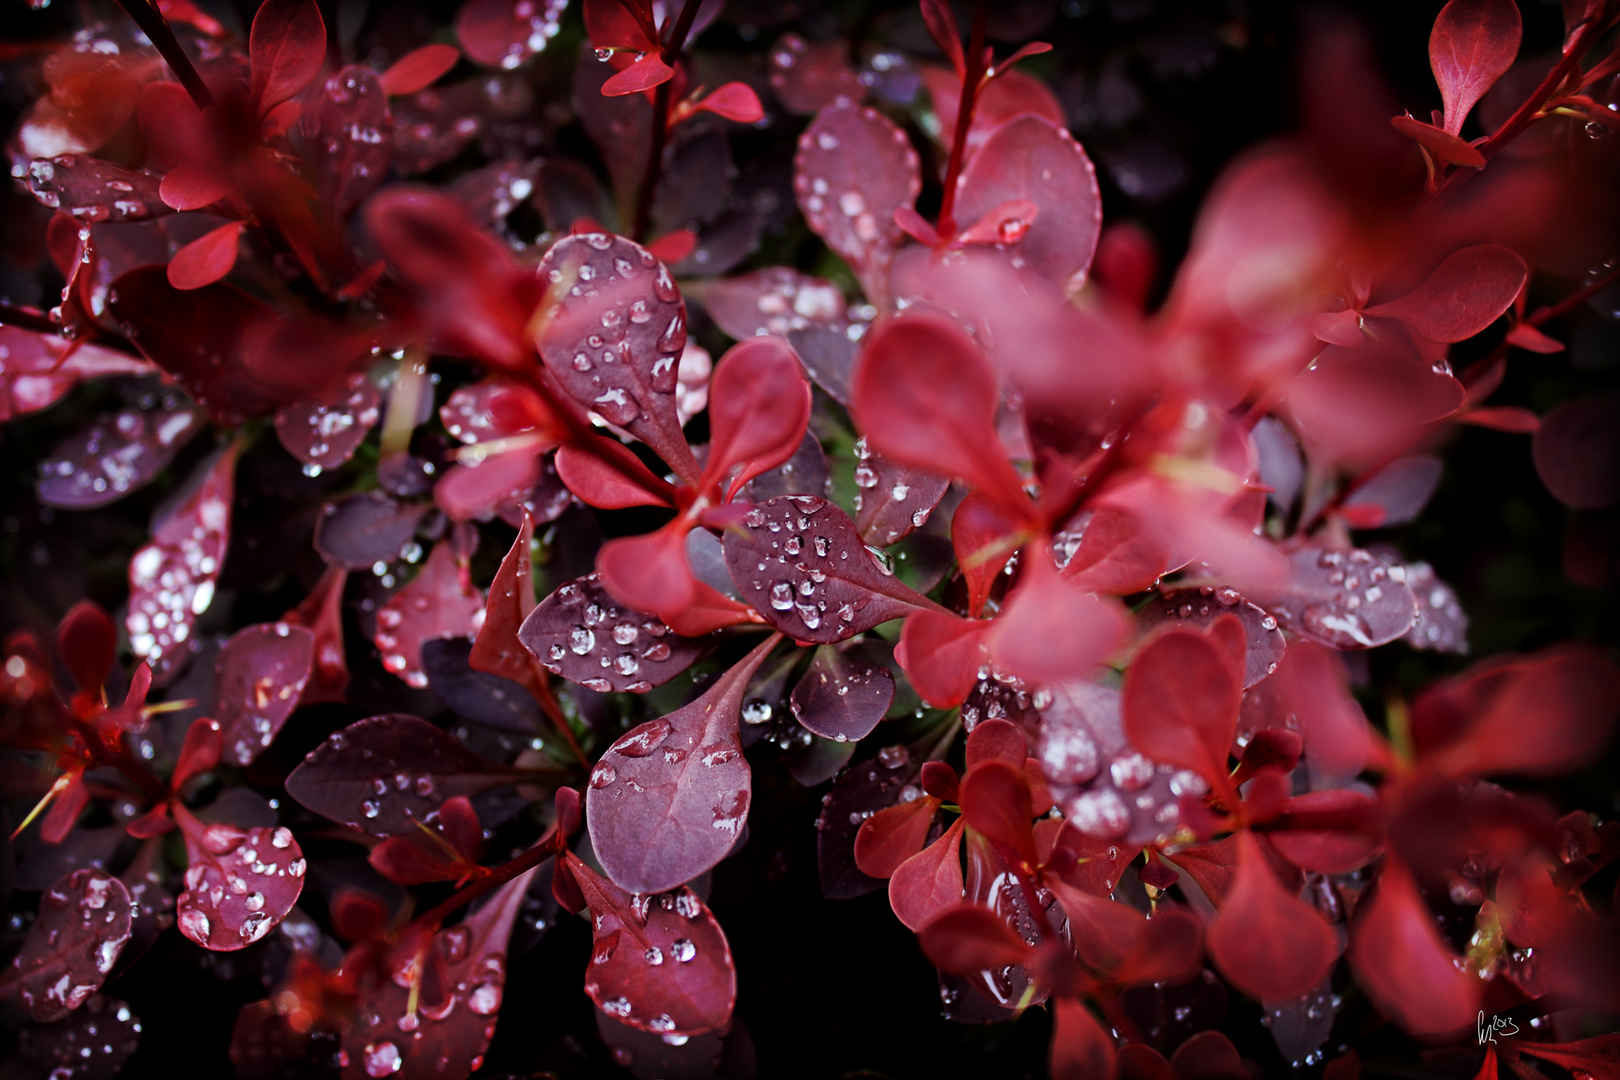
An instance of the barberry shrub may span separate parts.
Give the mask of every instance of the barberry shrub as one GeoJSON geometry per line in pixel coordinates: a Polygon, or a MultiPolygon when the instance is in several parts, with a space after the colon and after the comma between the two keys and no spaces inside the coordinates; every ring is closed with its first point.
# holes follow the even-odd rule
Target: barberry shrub
{"type": "Polygon", "coordinates": [[[476,0],[403,6],[125,0],[7,15],[8,154],[0,373],[7,476],[0,674],[10,920],[0,935],[7,1078],[170,1074],[183,1053],[245,1078],[515,1075],[1051,1075],[1060,1079],[1298,1075],[1620,1076],[1619,832],[1609,740],[1620,706],[1613,646],[1620,414],[1613,396],[1620,1],[1461,0],[1361,14],[1154,3],[812,5],[782,0],[476,0]],[[1264,67],[1259,96],[1221,68],[1264,67]]]}

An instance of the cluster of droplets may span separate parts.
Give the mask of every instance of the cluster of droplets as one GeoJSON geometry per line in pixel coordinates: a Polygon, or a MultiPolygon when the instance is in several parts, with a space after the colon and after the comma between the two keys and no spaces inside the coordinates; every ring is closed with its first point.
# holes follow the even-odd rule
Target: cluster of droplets
{"type": "MultiPolygon", "coordinates": [[[[865,195],[851,187],[838,190],[828,174],[834,173],[840,152],[847,154],[851,151],[834,128],[850,122],[842,109],[821,115],[801,136],[794,177],[795,194],[811,226],[847,259],[886,239],[894,229],[891,221],[879,219],[887,209],[869,206],[865,195]]],[[[903,165],[898,175],[916,176],[918,166],[917,154],[902,130],[887,121],[873,109],[864,107],[857,113],[863,125],[886,133],[903,165]]],[[[886,136],[874,134],[873,141],[886,136]]]]}
{"type": "Polygon", "coordinates": [[[595,573],[558,587],[531,615],[520,632],[520,639],[546,669],[598,692],[645,692],[675,673],[679,661],[690,654],[684,643],[662,620],[648,613],[628,612],[613,601],[595,573]]]}
{"type": "Polygon", "coordinates": [[[215,582],[224,558],[230,513],[228,489],[222,492],[210,476],[195,498],[195,505],[182,506],[151,542],[136,551],[129,568],[131,593],[126,621],[131,650],[150,664],[156,674],[168,669],[179,651],[187,646],[196,618],[209,608],[214,595],[215,582]]]}
{"type": "Polygon", "coordinates": [[[817,496],[789,495],[749,509],[742,523],[757,534],[756,544],[766,549],[766,554],[755,562],[752,589],[776,612],[795,615],[806,631],[816,632],[829,620],[836,626],[849,626],[868,601],[859,595],[831,604],[826,583],[847,573],[859,572],[863,558],[885,575],[893,574],[864,547],[858,547],[840,535],[840,523],[830,518],[819,524],[814,518],[830,504],[817,496]],[[852,565],[852,550],[858,552],[852,565]]]}
{"type": "Polygon", "coordinates": [[[333,394],[284,408],[275,417],[277,432],[284,447],[302,462],[305,475],[314,477],[347,461],[380,418],[380,394],[364,372],[356,372],[333,394]]]}
{"type": "Polygon", "coordinates": [[[178,899],[178,926],[185,936],[206,948],[225,951],[241,948],[262,939],[290,909],[301,888],[307,865],[291,832],[286,827],[243,829],[216,823],[203,828],[184,878],[185,890],[178,899]]]}
{"type": "Polygon", "coordinates": [[[1391,567],[1362,549],[1312,551],[1306,548],[1293,557],[1297,588],[1269,606],[1270,610],[1287,628],[1339,649],[1371,648],[1407,634],[1418,617],[1417,602],[1405,580],[1405,568],[1391,567]]]}
{"type": "Polygon", "coordinates": [[[116,499],[150,479],[173,459],[174,454],[203,426],[203,415],[177,393],[168,393],[154,409],[127,408],[104,417],[40,461],[39,498],[49,505],[69,507],[93,507],[116,499]]]}

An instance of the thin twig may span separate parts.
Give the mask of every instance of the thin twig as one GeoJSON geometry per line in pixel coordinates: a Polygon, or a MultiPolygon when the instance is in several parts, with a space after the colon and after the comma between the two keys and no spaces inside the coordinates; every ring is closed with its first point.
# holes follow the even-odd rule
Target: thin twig
{"type": "MultiPolygon", "coordinates": [[[[652,206],[660,177],[662,157],[667,140],[670,100],[674,78],[674,74],[656,87],[652,123],[652,140],[643,180],[638,192],[635,217],[631,238],[643,243],[649,225],[652,206]]],[[[661,59],[673,72],[679,61],[702,0],[685,0],[668,40],[661,43],[661,59]]]]}
{"type": "Polygon", "coordinates": [[[937,231],[943,237],[955,236],[954,212],[955,191],[965,155],[965,149],[979,89],[985,74],[984,44],[987,33],[988,7],[986,0],[977,0],[969,42],[969,50],[964,73],[952,146],[944,183],[944,189],[937,231]]]}
{"type": "Polygon", "coordinates": [[[120,4],[163,57],[199,109],[207,109],[215,103],[206,84],[183,50],[164,16],[154,3],[147,0],[119,0],[120,4]]]}

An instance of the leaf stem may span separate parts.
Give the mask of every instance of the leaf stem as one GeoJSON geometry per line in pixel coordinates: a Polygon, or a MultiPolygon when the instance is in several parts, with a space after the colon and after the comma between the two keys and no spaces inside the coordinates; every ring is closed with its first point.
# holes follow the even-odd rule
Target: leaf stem
{"type": "Polygon", "coordinates": [[[983,83],[986,70],[984,51],[989,9],[986,0],[977,0],[969,41],[969,48],[959,101],[954,135],[945,180],[938,225],[938,231],[942,237],[954,236],[956,232],[954,217],[954,197],[965,154],[965,148],[979,91],[983,83]]]}
{"type": "Polygon", "coordinates": [[[450,914],[488,892],[539,865],[547,859],[567,849],[567,838],[560,835],[554,824],[545,836],[533,847],[505,863],[489,869],[488,873],[470,882],[414,920],[419,925],[437,927],[450,914]]]}
{"type": "MultiPolygon", "coordinates": [[[[644,176],[638,192],[635,217],[631,238],[639,243],[644,241],[649,225],[652,206],[661,172],[661,162],[667,139],[670,103],[674,74],[656,87],[653,108],[652,139],[644,176]]],[[[684,46],[701,4],[701,0],[685,0],[668,39],[661,43],[661,58],[674,71],[684,50],[684,46]]]]}
{"type": "Polygon", "coordinates": [[[166,19],[153,0],[119,0],[120,5],[152,43],[173,71],[199,110],[210,108],[215,103],[211,92],[181,47],[166,19]]]}
{"type": "Polygon", "coordinates": [[[1587,300],[1620,281],[1620,266],[1599,278],[1552,306],[1539,309],[1523,320],[1523,324],[1538,328],[1545,323],[1568,313],[1587,300]]]}

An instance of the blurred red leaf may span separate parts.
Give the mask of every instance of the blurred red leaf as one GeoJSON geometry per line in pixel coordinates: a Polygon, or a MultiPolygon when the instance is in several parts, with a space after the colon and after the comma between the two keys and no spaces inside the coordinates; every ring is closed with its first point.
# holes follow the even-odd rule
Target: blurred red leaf
{"type": "Polygon", "coordinates": [[[1355,912],[1347,956],[1358,981],[1378,1008],[1419,1038],[1459,1033],[1473,1021],[1480,1001],[1480,980],[1456,962],[1457,958],[1445,943],[1407,871],[1398,862],[1386,861],[1370,896],[1364,894],[1355,912]]]}
{"type": "Polygon", "coordinates": [[[309,162],[325,213],[338,220],[344,219],[386,179],[393,155],[393,119],[388,106],[388,92],[370,67],[353,63],[327,78],[305,104],[297,127],[312,147],[309,162]]]}
{"type": "Polygon", "coordinates": [[[1022,963],[1030,953],[1030,946],[1012,930],[1000,916],[986,908],[975,904],[961,904],[947,909],[929,921],[918,933],[920,946],[938,968],[953,974],[971,975],[981,971],[1022,963]]]}
{"type": "Polygon", "coordinates": [[[263,116],[275,105],[296,95],[318,74],[326,54],[326,30],[319,8],[313,0],[269,0],[258,9],[252,24],[249,43],[252,72],[252,95],[259,114],[263,116]]]}
{"type": "Polygon", "coordinates": [[[1059,995],[1053,1003],[1054,1029],[1049,1056],[1050,1072],[1053,1080],[1092,1080],[1109,1074],[1114,1049],[1113,1040],[1081,1000],[1059,995]]]}
{"type": "Polygon", "coordinates": [[[1322,980],[1338,954],[1338,943],[1332,929],[1310,904],[1284,890],[1270,871],[1256,840],[1246,831],[1237,834],[1237,877],[1207,932],[1210,955],[1228,981],[1251,997],[1268,1000],[1302,995],[1322,980]]]}
{"type": "Polygon", "coordinates": [[[1602,508],[1620,501],[1620,399],[1597,395],[1562,403],[1544,416],[1531,446],[1537,473],[1555,499],[1577,509],[1602,508]]]}
{"type": "Polygon", "coordinates": [[[769,55],[770,66],[769,81],[777,97],[790,112],[803,115],[843,102],[858,102],[865,96],[865,89],[848,60],[846,44],[838,40],[811,42],[795,33],[787,33],[777,40],[769,55]]]}
{"type": "Polygon", "coordinates": [[[959,618],[950,614],[921,611],[907,618],[896,655],[919,695],[935,708],[952,708],[965,700],[977,680],[977,671],[989,657],[983,640],[993,624],[987,621],[959,618]]]}
{"type": "Polygon", "coordinates": [[[365,372],[356,371],[344,382],[328,391],[284,406],[275,413],[276,434],[285,449],[305,464],[323,470],[338,468],[349,461],[380,419],[380,394],[365,372]]]}
{"type": "Polygon", "coordinates": [[[1127,672],[1123,700],[1124,730],[1131,743],[1151,758],[1194,770],[1218,789],[1226,784],[1228,751],[1234,735],[1242,693],[1242,675],[1230,656],[1206,635],[1193,630],[1171,629],[1150,641],[1137,656],[1127,672]]]}
{"type": "Polygon", "coordinates": [[[557,33],[567,6],[567,0],[468,0],[458,11],[455,25],[457,40],[468,57],[486,67],[510,70],[520,67],[546,46],[557,33]]]}
{"type": "Polygon", "coordinates": [[[968,589],[968,613],[975,617],[981,614],[996,579],[1022,541],[1017,521],[1011,519],[987,496],[973,491],[958,504],[951,521],[951,537],[958,564],[968,589]]]}
{"type": "MultiPolygon", "coordinates": [[[[1508,310],[1529,277],[1524,260],[1513,250],[1494,243],[1463,248],[1450,254],[1417,288],[1399,298],[1364,309],[1367,315],[1400,319],[1427,340],[1444,343],[1460,342],[1482,331],[1508,310]]],[[[1511,8],[1513,0],[1504,0],[1511,8]]]]}
{"type": "Polygon", "coordinates": [[[1415,119],[1409,115],[1391,117],[1391,124],[1397,131],[1411,138],[1427,150],[1440,162],[1465,167],[1482,169],[1487,162],[1478,149],[1452,132],[1415,119]]]}
{"type": "Polygon", "coordinates": [[[460,60],[460,53],[453,45],[435,43],[419,47],[396,60],[379,77],[382,90],[389,95],[409,95],[426,88],[448,72],[460,60]]]}
{"type": "Polygon", "coordinates": [[[1023,574],[988,631],[985,642],[999,669],[1035,683],[1053,683],[1081,674],[1107,658],[1124,641],[1129,620],[1115,601],[1101,599],[1059,574],[1044,543],[1024,550],[1023,574]]]}
{"type": "Polygon", "coordinates": [[[764,110],[755,91],[746,83],[733,81],[723,84],[691,106],[690,113],[707,111],[738,123],[752,124],[764,118],[764,110]]]}
{"type": "Polygon", "coordinates": [[[304,687],[312,673],[315,657],[315,635],[304,627],[281,622],[253,625],[240,630],[221,648],[215,664],[215,692],[210,714],[219,721],[227,756],[232,763],[246,767],[269,745],[298,704],[304,687]]]}
{"type": "Polygon", "coordinates": [[[219,280],[228,274],[236,261],[240,236],[245,226],[244,222],[236,221],[219,227],[180,249],[170,261],[166,272],[170,284],[179,289],[188,290],[200,288],[219,280]]]}
{"type": "Polygon", "coordinates": [[[1001,760],[987,760],[971,767],[961,781],[960,798],[964,819],[978,832],[1019,858],[1026,866],[1033,866],[1038,861],[1031,827],[1032,811],[1029,786],[1020,768],[1001,760]]]}

